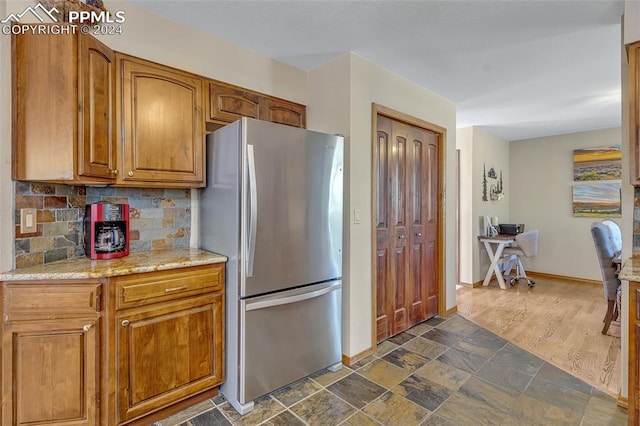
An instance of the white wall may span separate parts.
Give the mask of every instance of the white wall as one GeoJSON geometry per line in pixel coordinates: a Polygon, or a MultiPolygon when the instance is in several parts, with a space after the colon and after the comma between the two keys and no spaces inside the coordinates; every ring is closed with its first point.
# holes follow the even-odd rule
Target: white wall
{"type": "Polygon", "coordinates": [[[457,133],[460,140],[457,147],[461,149],[461,181],[461,261],[460,282],[467,284],[473,284],[483,280],[490,263],[488,256],[484,247],[476,238],[484,232],[484,216],[497,217],[500,223],[514,223],[509,211],[510,188],[509,147],[509,142],[502,139],[479,127],[457,128],[457,133]],[[504,199],[500,200],[491,200],[489,192],[490,185],[498,182],[502,171],[504,199]],[[487,174],[487,197],[488,201],[483,201],[483,169],[487,174]],[[492,179],[488,177],[488,173],[493,167],[498,179],[492,179]]]}
{"type": "Polygon", "coordinates": [[[636,41],[640,41],[640,0],[625,0],[624,7],[624,44],[628,44],[636,41]]]}
{"type": "Polygon", "coordinates": [[[350,357],[359,354],[375,345],[371,340],[372,332],[372,299],[371,286],[372,258],[371,209],[372,173],[371,169],[372,147],[372,102],[438,125],[447,129],[446,158],[446,181],[448,197],[445,202],[446,239],[446,308],[451,309],[455,304],[455,104],[354,54],[348,53],[309,73],[309,115],[316,111],[321,118],[311,118],[309,123],[321,130],[336,132],[335,127],[325,128],[330,123],[339,123],[336,130],[345,134],[347,141],[345,188],[345,259],[343,300],[349,315],[344,318],[343,352],[350,357]],[[360,224],[353,224],[353,209],[361,209],[364,214],[360,224]]]}
{"type": "MultiPolygon", "coordinates": [[[[540,233],[538,256],[524,260],[525,268],[533,271],[585,279],[600,280],[601,276],[590,231],[590,223],[601,219],[585,217],[574,217],[572,211],[573,157],[573,149],[619,144],[622,140],[621,128],[606,129],[510,142],[511,184],[510,213],[513,220],[526,225],[526,229],[538,229],[540,233]]],[[[629,207],[623,205],[623,211],[630,212],[629,207]]],[[[616,218],[617,223],[621,223],[621,218],[616,218]]]]}
{"type": "MultiPolygon", "coordinates": [[[[13,219],[14,213],[13,186],[11,178],[11,73],[11,50],[10,37],[2,35],[0,39],[0,86],[2,90],[0,98],[0,200],[4,200],[0,204],[0,271],[8,270],[13,267],[14,259],[14,238],[13,219]]],[[[9,13],[5,2],[0,2],[0,15],[3,19],[9,13]]]]}
{"type": "Polygon", "coordinates": [[[307,73],[248,49],[237,46],[203,32],[154,14],[127,1],[117,0],[108,0],[107,5],[109,10],[113,12],[120,10],[125,12],[126,21],[123,25],[123,35],[103,35],[99,39],[114,50],[134,55],[236,85],[301,103],[306,104],[307,73]]]}
{"type": "MultiPolygon", "coordinates": [[[[358,324],[370,318],[370,308],[364,312],[358,311],[358,298],[362,297],[357,286],[350,285],[350,236],[351,226],[350,213],[351,209],[350,194],[350,99],[349,91],[350,83],[350,54],[344,54],[336,59],[310,72],[308,83],[307,128],[325,132],[342,134],[345,138],[344,151],[344,189],[343,267],[343,333],[342,337],[343,353],[351,356],[359,353],[350,351],[351,346],[359,347],[359,343],[352,343],[351,322],[358,324]]],[[[366,331],[362,331],[363,337],[366,337],[366,331]]]]}
{"type": "Polygon", "coordinates": [[[460,256],[459,260],[460,274],[459,279],[461,283],[472,284],[475,282],[473,278],[473,254],[476,247],[476,237],[473,216],[473,190],[475,187],[473,180],[473,153],[472,149],[473,135],[473,127],[466,127],[464,128],[458,128],[456,132],[456,143],[457,147],[460,151],[460,180],[459,184],[460,190],[460,205],[459,209],[460,219],[460,233],[459,237],[460,245],[460,256]]]}

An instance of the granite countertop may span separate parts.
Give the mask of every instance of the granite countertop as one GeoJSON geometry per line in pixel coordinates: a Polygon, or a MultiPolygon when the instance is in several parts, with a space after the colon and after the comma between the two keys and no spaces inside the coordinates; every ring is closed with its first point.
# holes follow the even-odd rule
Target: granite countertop
{"type": "Polygon", "coordinates": [[[225,256],[214,253],[196,249],[185,248],[168,250],[130,253],[130,255],[120,258],[104,260],[92,260],[85,257],[72,259],[31,267],[22,268],[0,273],[0,281],[75,279],[102,278],[139,273],[173,269],[192,266],[221,263],[227,260],[225,256]]]}
{"type": "Polygon", "coordinates": [[[622,267],[620,273],[619,271],[618,277],[622,280],[640,282],[640,259],[632,258],[628,258],[630,259],[625,260],[622,267]]]}

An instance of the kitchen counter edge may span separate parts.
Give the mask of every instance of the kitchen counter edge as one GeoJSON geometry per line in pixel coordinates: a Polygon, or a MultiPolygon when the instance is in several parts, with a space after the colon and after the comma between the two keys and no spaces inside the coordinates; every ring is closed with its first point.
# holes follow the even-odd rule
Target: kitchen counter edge
{"type": "Polygon", "coordinates": [[[141,273],[227,262],[227,257],[219,254],[197,249],[179,249],[131,253],[127,256],[121,258],[102,260],[92,260],[85,257],[72,259],[41,265],[16,269],[0,273],[0,281],[25,281],[48,280],[88,279],[104,278],[141,273]]]}
{"type": "Polygon", "coordinates": [[[640,258],[629,258],[624,261],[621,269],[618,275],[618,279],[636,282],[640,282],[640,258]]]}

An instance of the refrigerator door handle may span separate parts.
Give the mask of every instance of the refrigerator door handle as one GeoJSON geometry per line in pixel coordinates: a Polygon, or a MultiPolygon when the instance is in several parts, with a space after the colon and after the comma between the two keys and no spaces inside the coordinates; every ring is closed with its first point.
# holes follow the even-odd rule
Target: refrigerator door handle
{"type": "Polygon", "coordinates": [[[250,221],[249,225],[247,267],[246,274],[248,278],[253,276],[253,270],[256,242],[257,220],[257,189],[256,180],[255,159],[253,145],[247,145],[247,159],[248,165],[250,201],[249,205],[250,213],[250,221]]]}
{"type": "Polygon", "coordinates": [[[277,299],[258,301],[251,303],[247,303],[245,310],[248,311],[289,304],[318,297],[336,290],[340,289],[342,285],[336,285],[334,284],[318,290],[288,297],[277,299]]]}

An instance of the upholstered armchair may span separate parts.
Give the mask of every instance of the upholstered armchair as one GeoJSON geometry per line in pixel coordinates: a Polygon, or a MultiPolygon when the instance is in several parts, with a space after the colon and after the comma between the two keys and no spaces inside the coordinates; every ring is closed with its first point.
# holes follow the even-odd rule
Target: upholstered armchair
{"type": "Polygon", "coordinates": [[[612,262],[614,257],[621,251],[622,246],[620,229],[615,222],[608,220],[601,222],[594,222],[591,226],[591,232],[595,247],[600,267],[603,282],[604,294],[607,301],[607,310],[603,320],[604,324],[601,334],[606,334],[612,320],[617,320],[619,313],[619,306],[617,306],[617,293],[620,286],[620,281],[617,276],[615,266],[612,262]]]}

